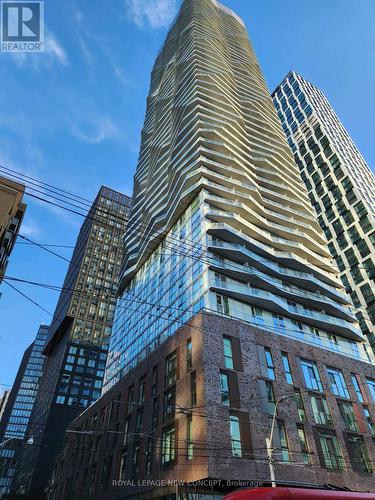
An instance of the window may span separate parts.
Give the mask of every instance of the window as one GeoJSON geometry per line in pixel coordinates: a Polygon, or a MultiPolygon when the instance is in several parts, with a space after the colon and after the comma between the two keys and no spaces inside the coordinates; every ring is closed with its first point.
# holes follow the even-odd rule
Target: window
{"type": "Polygon", "coordinates": [[[318,438],[321,452],[322,460],[322,466],[327,468],[332,469],[342,470],[344,465],[344,461],[342,457],[340,445],[339,444],[336,435],[334,434],[318,431],[318,438]]]}
{"type": "Polygon", "coordinates": [[[189,460],[193,459],[193,425],[192,414],[187,415],[187,459],[189,460]]]}
{"type": "Polygon", "coordinates": [[[197,405],[197,388],[196,377],[196,373],[195,371],[191,373],[190,383],[191,387],[191,406],[194,407],[197,405]]]}
{"type": "Polygon", "coordinates": [[[366,379],[369,390],[373,401],[375,404],[375,380],[370,379],[366,379]]]}
{"type": "Polygon", "coordinates": [[[367,450],[362,436],[348,435],[347,440],[348,450],[348,454],[353,470],[357,472],[372,473],[373,471],[371,463],[369,459],[367,450]]]}
{"type": "Polygon", "coordinates": [[[301,449],[302,453],[302,459],[305,465],[310,465],[311,461],[309,449],[305,431],[302,425],[297,425],[297,430],[301,449]]]}
{"type": "Polygon", "coordinates": [[[151,393],[152,397],[155,397],[157,393],[157,389],[158,373],[158,367],[157,365],[153,367],[152,376],[152,382],[151,393]]]}
{"type": "Polygon", "coordinates": [[[139,386],[139,403],[144,403],[145,395],[145,381],[146,380],[142,379],[139,386]]]}
{"type": "Polygon", "coordinates": [[[162,437],[162,466],[168,466],[173,462],[175,458],[175,429],[174,427],[164,431],[162,437]]]}
{"type": "Polygon", "coordinates": [[[332,421],[331,415],[329,409],[327,401],[324,397],[311,396],[311,405],[314,417],[315,423],[323,425],[331,425],[332,421]]]}
{"type": "Polygon", "coordinates": [[[343,374],[340,370],[333,368],[327,367],[328,378],[330,383],[331,388],[331,392],[335,395],[349,400],[349,393],[344,379],[343,374]]]}
{"type": "Polygon", "coordinates": [[[275,373],[273,361],[272,357],[271,350],[267,348],[264,348],[265,357],[267,370],[267,375],[270,379],[275,380],[275,373]]]}
{"type": "Polygon", "coordinates": [[[155,397],[153,401],[152,421],[152,430],[155,430],[158,425],[159,406],[159,397],[155,397]]]}
{"type": "Polygon", "coordinates": [[[149,437],[148,439],[146,453],[146,474],[149,475],[152,473],[153,453],[153,437],[149,437]]]}
{"type": "Polygon", "coordinates": [[[295,389],[294,392],[294,397],[296,402],[298,415],[301,422],[305,422],[306,420],[306,415],[303,402],[301,393],[299,389],[295,389]]]}
{"type": "Polygon", "coordinates": [[[284,368],[286,380],[288,384],[293,384],[293,379],[292,375],[289,361],[288,356],[286,353],[282,353],[282,360],[284,368]]]}
{"type": "Polygon", "coordinates": [[[177,356],[176,352],[174,352],[166,358],[165,365],[165,386],[167,387],[175,383],[177,375],[177,356]]]}
{"type": "Polygon", "coordinates": [[[175,389],[171,389],[171,390],[166,391],[164,395],[164,405],[163,420],[164,422],[168,422],[172,419],[174,418],[175,414],[175,389]]]}
{"type": "Polygon", "coordinates": [[[191,370],[192,366],[192,341],[190,338],[187,342],[186,347],[186,359],[187,371],[191,370]]]}
{"type": "MultiPolygon", "coordinates": [[[[127,403],[127,411],[130,412],[133,410],[134,392],[134,386],[130,386],[128,390],[127,403]]],[[[118,402],[116,411],[118,414],[119,408],[119,404],[118,402]]],[[[121,399],[121,395],[119,395],[117,399],[119,402],[121,399]]]]}
{"type": "Polygon", "coordinates": [[[301,359],[301,365],[306,385],[308,389],[314,390],[322,392],[323,390],[319,374],[316,363],[308,360],[301,359]]]}
{"type": "Polygon", "coordinates": [[[229,405],[229,387],[228,374],[224,372],[221,372],[220,375],[221,396],[221,400],[222,404],[227,405],[229,405]]]}
{"type": "Polygon", "coordinates": [[[224,364],[225,368],[233,369],[234,367],[233,362],[233,358],[232,341],[230,337],[223,337],[224,357],[224,364]]]}
{"type": "Polygon", "coordinates": [[[360,287],[362,293],[367,305],[369,306],[374,301],[375,297],[372,287],[370,285],[366,283],[366,284],[360,287]]]}
{"type": "Polygon", "coordinates": [[[277,331],[280,333],[285,333],[285,325],[284,318],[281,316],[274,313],[272,314],[273,318],[273,323],[276,331],[277,331]]]}
{"type": "Polygon", "coordinates": [[[363,404],[364,400],[360,384],[360,380],[358,375],[353,373],[352,372],[351,377],[352,383],[357,395],[359,401],[363,404]]]}
{"type": "Polygon", "coordinates": [[[229,298],[219,294],[216,294],[216,298],[217,310],[218,312],[225,315],[230,315],[229,298]]]}
{"type": "Polygon", "coordinates": [[[281,461],[285,462],[289,462],[290,460],[289,448],[288,443],[286,431],[284,422],[278,419],[277,424],[278,434],[280,445],[280,457],[281,461]]]}
{"type": "Polygon", "coordinates": [[[240,428],[239,419],[237,415],[230,415],[230,429],[231,443],[232,455],[236,457],[242,457],[242,448],[241,441],[240,428]]]}
{"type": "Polygon", "coordinates": [[[140,433],[142,432],[143,424],[143,408],[140,408],[137,412],[136,417],[135,433],[140,433]]]}
{"type": "Polygon", "coordinates": [[[259,326],[265,325],[264,324],[263,311],[261,308],[253,306],[251,306],[252,314],[254,323],[259,326]]]}
{"type": "Polygon", "coordinates": [[[364,406],[366,407],[363,407],[364,412],[367,422],[369,428],[372,434],[375,435],[375,425],[373,421],[372,417],[369,411],[368,407],[364,406]]]}
{"type": "Polygon", "coordinates": [[[139,473],[139,461],[140,447],[138,446],[137,445],[134,449],[132,458],[131,469],[131,475],[136,477],[139,473]]]}
{"type": "Polygon", "coordinates": [[[129,437],[130,421],[131,417],[130,416],[126,418],[125,422],[124,433],[124,437],[123,444],[125,447],[128,443],[129,437]]]}
{"type": "Polygon", "coordinates": [[[267,399],[269,408],[272,412],[272,414],[275,410],[275,406],[276,402],[273,387],[272,382],[268,381],[265,381],[266,391],[267,395],[267,399]]]}
{"type": "Polygon", "coordinates": [[[127,464],[127,451],[124,451],[121,456],[120,475],[119,480],[125,480],[126,476],[126,471],[127,467],[126,462],[127,464]]]}
{"type": "Polygon", "coordinates": [[[359,430],[358,423],[356,419],[353,407],[351,403],[345,402],[339,402],[338,404],[341,415],[344,422],[345,426],[346,429],[354,432],[358,432],[359,430]]]}

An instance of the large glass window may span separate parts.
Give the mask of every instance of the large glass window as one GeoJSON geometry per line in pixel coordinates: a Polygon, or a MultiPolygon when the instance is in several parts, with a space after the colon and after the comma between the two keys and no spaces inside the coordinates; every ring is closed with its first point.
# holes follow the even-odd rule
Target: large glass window
{"type": "Polygon", "coordinates": [[[190,338],[187,342],[186,347],[186,362],[188,372],[192,367],[192,341],[190,338]]]}
{"type": "Polygon", "coordinates": [[[121,458],[120,471],[119,480],[125,480],[126,476],[127,466],[127,450],[126,450],[122,453],[121,458]]]}
{"type": "Polygon", "coordinates": [[[234,365],[233,364],[233,358],[232,341],[230,337],[223,337],[224,357],[224,362],[225,368],[233,369],[234,365]]]}
{"type": "Polygon", "coordinates": [[[364,400],[361,388],[360,381],[360,380],[357,374],[353,373],[352,372],[351,377],[352,383],[357,395],[359,401],[363,404],[364,400]]]}
{"type": "Polygon", "coordinates": [[[195,371],[191,373],[190,381],[191,389],[191,406],[194,407],[197,405],[197,386],[196,371],[195,371]]]}
{"type": "Polygon", "coordinates": [[[268,403],[269,404],[269,408],[272,413],[274,413],[275,409],[276,402],[273,387],[272,382],[269,381],[265,381],[266,390],[268,403]]]}
{"type": "Polygon", "coordinates": [[[167,387],[175,383],[177,375],[177,357],[176,352],[174,352],[166,358],[165,365],[165,383],[166,387],[167,387]]]}
{"type": "Polygon", "coordinates": [[[174,418],[175,414],[175,405],[176,407],[175,400],[175,390],[174,388],[165,392],[164,397],[163,420],[164,422],[168,422],[174,418]]]}
{"type": "Polygon", "coordinates": [[[318,370],[316,363],[308,360],[301,359],[301,365],[303,373],[305,379],[306,387],[310,389],[322,392],[323,390],[318,370]]]}
{"type": "Polygon", "coordinates": [[[130,422],[131,418],[130,416],[126,418],[125,422],[124,433],[123,444],[125,447],[128,443],[129,438],[130,422]]]}
{"type": "Polygon", "coordinates": [[[290,460],[289,448],[288,443],[286,431],[284,422],[280,420],[277,421],[277,426],[281,450],[280,451],[280,457],[281,461],[285,462],[289,462],[290,460]]]}
{"type": "Polygon", "coordinates": [[[327,468],[332,469],[342,470],[344,466],[344,461],[342,455],[340,446],[337,439],[336,435],[330,433],[326,433],[322,431],[318,431],[318,437],[322,456],[323,466],[327,468]]]}
{"type": "Polygon", "coordinates": [[[221,400],[222,404],[229,405],[229,387],[228,374],[224,372],[221,372],[220,375],[221,395],[221,400]]]}
{"type": "Polygon", "coordinates": [[[242,449],[240,429],[239,419],[237,415],[230,415],[230,429],[231,443],[232,455],[238,457],[242,457],[242,449]]]}
{"type": "Polygon", "coordinates": [[[366,379],[368,386],[373,402],[375,403],[375,380],[371,379],[366,379]]]}
{"type": "Polygon", "coordinates": [[[217,311],[222,314],[226,315],[230,315],[230,310],[229,301],[228,297],[218,294],[216,294],[216,297],[217,311]]]}
{"type": "Polygon", "coordinates": [[[352,404],[348,402],[339,402],[338,404],[340,412],[341,415],[344,422],[345,426],[346,429],[351,431],[358,432],[359,430],[358,424],[354,411],[352,404]]]}
{"type": "Polygon", "coordinates": [[[305,422],[306,420],[306,415],[304,406],[301,393],[299,389],[295,389],[294,392],[294,397],[296,402],[298,415],[301,422],[305,422]]]}
{"type": "Polygon", "coordinates": [[[318,424],[327,425],[331,425],[332,421],[331,415],[329,409],[327,401],[324,397],[311,396],[311,405],[314,417],[315,422],[318,424]]]}
{"type": "Polygon", "coordinates": [[[341,371],[335,368],[327,367],[328,378],[330,383],[332,393],[340,397],[344,398],[349,399],[349,394],[343,374],[341,371]]]}
{"type": "Polygon", "coordinates": [[[375,425],[369,410],[366,406],[363,408],[367,423],[370,430],[373,435],[375,435],[375,425]]]}
{"type": "Polygon", "coordinates": [[[191,414],[190,413],[187,417],[187,459],[190,460],[193,458],[193,419],[191,414]]]}
{"type": "Polygon", "coordinates": [[[291,370],[288,356],[286,353],[282,353],[282,358],[285,374],[286,380],[288,384],[293,384],[293,379],[291,370]]]}
{"type": "Polygon", "coordinates": [[[163,432],[162,441],[162,466],[168,466],[173,462],[175,458],[175,428],[173,427],[163,432]]]}
{"type": "Polygon", "coordinates": [[[271,350],[268,348],[264,348],[265,357],[267,370],[267,374],[270,379],[275,380],[275,374],[274,365],[272,357],[271,350]]]}
{"type": "Polygon", "coordinates": [[[351,462],[353,470],[358,471],[356,472],[372,473],[373,471],[372,465],[369,458],[366,446],[364,441],[363,436],[348,435],[348,452],[349,458],[351,462]]]}
{"type": "Polygon", "coordinates": [[[301,425],[297,425],[297,429],[302,455],[302,459],[305,464],[308,465],[312,462],[311,461],[309,449],[305,431],[303,426],[301,425]]]}

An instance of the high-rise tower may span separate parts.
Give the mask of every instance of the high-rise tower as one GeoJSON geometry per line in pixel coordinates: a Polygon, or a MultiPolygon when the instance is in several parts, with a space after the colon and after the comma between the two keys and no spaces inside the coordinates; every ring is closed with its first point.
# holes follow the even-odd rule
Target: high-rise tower
{"type": "Polygon", "coordinates": [[[117,318],[111,342],[106,379],[107,387],[131,366],[134,359],[141,357],[179,327],[179,315],[184,319],[203,307],[213,310],[227,311],[230,315],[315,343],[319,330],[319,342],[328,347],[337,343],[338,349],[350,356],[354,353],[352,342],[362,338],[320,228],[278,121],[263,77],[241,20],[212,1],[202,2],[185,2],[154,65],[134,187],[134,199],[127,233],[120,286],[121,293],[117,318]],[[168,319],[156,319],[144,313],[152,312],[153,302],[168,307],[168,319]],[[134,311],[130,312],[125,306],[130,300],[134,311]]]}
{"type": "Polygon", "coordinates": [[[341,278],[352,299],[361,329],[375,349],[375,260],[374,256],[375,240],[375,177],[340,121],[323,93],[316,87],[295,72],[291,71],[273,93],[273,100],[284,130],[306,186],[311,201],[316,211],[320,225],[324,231],[341,278]]]}
{"type": "Polygon", "coordinates": [[[279,121],[242,21],[232,11],[212,0],[185,0],[154,65],[135,181],[133,203],[125,243],[119,295],[106,370],[104,395],[72,423],[50,483],[50,499],[70,498],[111,499],[194,499],[234,490],[233,480],[251,479],[269,483],[272,463],[279,484],[332,484],[370,490],[375,450],[372,438],[375,403],[374,366],[341,283],[279,121]]]}
{"type": "Polygon", "coordinates": [[[4,493],[9,493],[16,470],[19,451],[23,443],[28,428],[36,398],[39,382],[43,372],[44,358],[42,353],[47,337],[49,327],[46,325],[40,325],[35,339],[32,343],[26,350],[21,361],[3,416],[0,421],[0,442],[1,446],[0,457],[0,498],[4,493]]]}
{"type": "Polygon", "coordinates": [[[125,231],[131,201],[129,197],[103,186],[100,190],[82,225],[52,320],[43,354],[47,357],[27,438],[33,440],[33,446],[24,446],[15,485],[16,491],[29,494],[34,498],[42,499],[56,453],[60,451],[64,434],[67,427],[74,418],[100,396],[115,307],[118,282],[118,276],[122,253],[122,238],[125,231]]]}

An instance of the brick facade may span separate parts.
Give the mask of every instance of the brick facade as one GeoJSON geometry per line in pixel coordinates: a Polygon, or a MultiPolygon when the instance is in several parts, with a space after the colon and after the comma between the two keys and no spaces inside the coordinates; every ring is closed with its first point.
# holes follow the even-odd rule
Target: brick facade
{"type": "Polygon", "coordinates": [[[261,391],[265,384],[272,384],[275,400],[288,396],[278,405],[277,420],[284,423],[288,450],[284,450],[275,433],[273,442],[276,478],[279,484],[314,486],[329,484],[361,491],[374,491],[374,475],[370,472],[354,472],[364,464],[348,454],[348,439],[364,441],[369,458],[367,467],[371,470],[375,461],[375,442],[363,410],[365,405],[375,421],[375,406],[367,387],[366,377],[375,377],[374,366],[305,343],[268,332],[236,320],[202,312],[196,316],[143,361],[74,421],[66,435],[64,452],[56,466],[50,489],[50,500],[92,498],[99,500],[134,498],[175,498],[176,486],[139,483],[143,481],[172,481],[222,480],[221,486],[208,487],[208,482],[190,485],[190,492],[201,490],[222,492],[230,489],[225,481],[252,480],[269,484],[269,464],[266,452],[266,443],[273,412],[261,391]],[[332,395],[326,366],[337,368],[342,371],[357,421],[358,432],[347,431],[337,403],[344,399],[332,395]],[[324,452],[319,444],[319,434],[336,435],[341,451],[341,470],[326,467],[324,452]],[[308,390],[301,367],[300,358],[316,361],[323,392],[308,390]],[[315,424],[310,396],[322,397],[324,392],[331,415],[330,425],[315,424]],[[239,419],[241,457],[233,456],[229,415],[239,419]],[[225,366],[223,343],[223,335],[231,340],[233,369],[225,366]],[[172,381],[174,369],[169,373],[170,386],[166,385],[166,358],[176,354],[176,380],[172,381]],[[301,422],[294,396],[294,389],[300,389],[307,421],[301,422]],[[222,404],[220,372],[227,376],[229,391],[229,405],[222,404]],[[170,457],[165,438],[167,432],[174,429],[174,457],[170,457]],[[293,384],[287,382],[281,353],[288,355],[293,384]],[[271,353],[274,377],[269,373],[263,357],[265,347],[271,353]],[[303,454],[297,428],[303,429],[308,445],[308,453],[303,454]],[[357,375],[363,397],[363,404],[359,400],[352,381],[352,373],[357,375]],[[190,339],[192,348],[190,368],[187,344],[190,339]],[[286,453],[289,461],[282,462],[282,453],[286,453]],[[196,379],[196,397],[191,389],[196,379]],[[192,424],[192,434],[187,433],[190,420],[192,424]],[[163,465],[162,457],[169,459],[163,465]],[[307,466],[303,457],[311,463],[307,466]]]}

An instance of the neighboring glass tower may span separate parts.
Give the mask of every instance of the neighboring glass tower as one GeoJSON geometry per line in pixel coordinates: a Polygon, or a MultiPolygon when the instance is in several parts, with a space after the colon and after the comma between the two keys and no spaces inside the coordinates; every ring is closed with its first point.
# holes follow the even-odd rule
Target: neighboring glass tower
{"type": "Polygon", "coordinates": [[[138,164],[135,176],[133,204],[126,236],[118,305],[105,375],[105,391],[199,310],[205,308],[261,326],[276,334],[285,335],[353,357],[368,359],[362,343],[363,338],[327,248],[325,240],[274,109],[272,101],[242,20],[227,8],[211,0],[185,0],[154,65],[151,81],[138,164]]]}
{"type": "Polygon", "coordinates": [[[273,100],[284,130],[306,186],[311,201],[317,213],[319,222],[326,235],[331,253],[335,260],[347,292],[350,293],[361,329],[375,349],[375,259],[374,255],[375,239],[375,177],[322,92],[316,87],[295,72],[291,71],[273,93],[273,100]]]}
{"type": "Polygon", "coordinates": [[[122,252],[122,238],[126,228],[131,201],[129,197],[106,187],[102,186],[81,227],[48,334],[46,345],[43,352],[46,356],[44,372],[40,385],[27,439],[33,438],[34,445],[30,447],[24,447],[15,482],[15,490],[19,493],[27,493],[36,498],[42,498],[55,457],[60,450],[66,428],[82,411],[100,397],[108,348],[109,339],[113,322],[122,252]]]}
{"type": "Polygon", "coordinates": [[[0,424],[0,444],[7,442],[0,447],[0,496],[9,492],[14,477],[18,452],[20,448],[20,443],[23,442],[28,427],[35,402],[40,379],[43,371],[44,357],[42,353],[47,337],[49,326],[41,325],[34,341],[27,349],[23,357],[0,424]]]}

